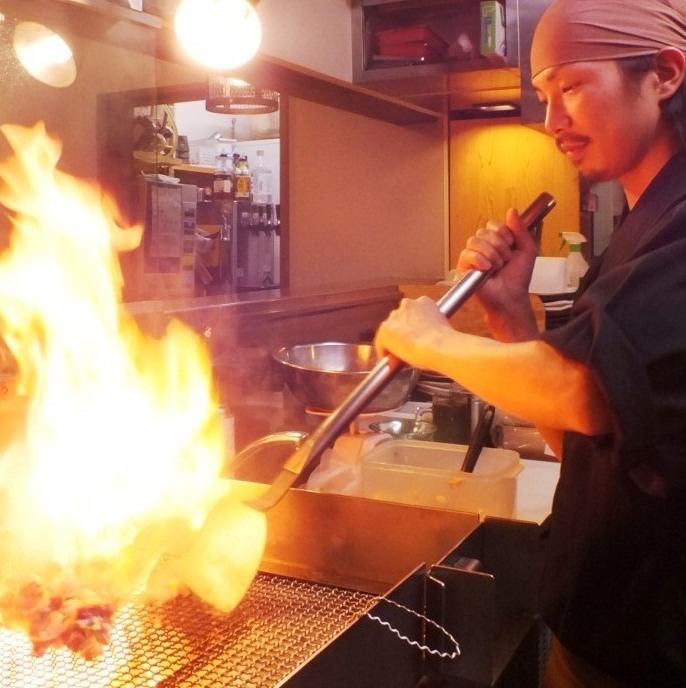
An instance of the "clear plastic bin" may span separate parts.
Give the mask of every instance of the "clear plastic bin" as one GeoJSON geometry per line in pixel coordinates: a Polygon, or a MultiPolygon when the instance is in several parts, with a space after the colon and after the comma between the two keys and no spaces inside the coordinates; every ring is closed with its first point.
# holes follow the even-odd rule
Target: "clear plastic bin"
{"type": "Polygon", "coordinates": [[[362,496],[374,499],[478,513],[485,515],[510,518],[514,515],[516,499],[517,477],[523,467],[518,453],[510,450],[483,448],[473,473],[459,471],[467,449],[465,445],[405,440],[394,440],[380,444],[365,456],[362,463],[362,496]]]}

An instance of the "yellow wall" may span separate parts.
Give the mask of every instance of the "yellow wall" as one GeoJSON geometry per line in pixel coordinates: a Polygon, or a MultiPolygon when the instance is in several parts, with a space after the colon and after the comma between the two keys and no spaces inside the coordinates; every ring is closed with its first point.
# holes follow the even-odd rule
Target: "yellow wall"
{"type": "Polygon", "coordinates": [[[467,238],[490,219],[502,220],[508,207],[524,208],[542,191],[547,191],[556,197],[557,205],[545,221],[541,249],[541,255],[559,255],[559,231],[579,231],[579,199],[578,176],[574,168],[556,148],[551,137],[537,130],[522,125],[516,120],[452,121],[450,131],[450,263],[454,266],[467,238]]]}

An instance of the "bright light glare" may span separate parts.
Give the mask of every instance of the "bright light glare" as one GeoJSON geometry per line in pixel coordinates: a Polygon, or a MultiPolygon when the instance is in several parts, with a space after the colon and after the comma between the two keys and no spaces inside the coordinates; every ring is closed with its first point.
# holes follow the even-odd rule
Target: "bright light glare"
{"type": "Polygon", "coordinates": [[[510,111],[517,109],[513,104],[484,104],[482,105],[477,105],[478,109],[489,112],[493,112],[510,111]]]}
{"type": "Polygon", "coordinates": [[[240,66],[252,58],[258,50],[262,37],[262,31],[259,18],[253,6],[246,0],[182,0],[178,7],[175,17],[175,27],[177,36],[182,46],[194,60],[214,69],[230,69],[240,66]]]}
{"type": "Polygon", "coordinates": [[[77,71],[71,48],[61,36],[41,24],[33,22],[21,22],[16,26],[14,36],[14,49],[19,60],[26,70],[36,79],[50,86],[61,88],[69,86],[75,81],[77,71]]]}

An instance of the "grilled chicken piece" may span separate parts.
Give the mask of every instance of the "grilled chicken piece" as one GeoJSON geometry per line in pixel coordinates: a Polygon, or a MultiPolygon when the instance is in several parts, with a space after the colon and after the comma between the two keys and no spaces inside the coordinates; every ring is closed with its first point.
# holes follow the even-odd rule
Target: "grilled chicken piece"
{"type": "Polygon", "coordinates": [[[0,600],[0,612],[5,625],[25,631],[31,640],[34,654],[40,657],[48,648],[65,646],[89,661],[101,655],[103,646],[109,643],[113,617],[115,609],[113,604],[100,600],[90,591],[81,591],[78,596],[68,595],[50,595],[40,583],[33,581],[20,587],[16,593],[9,593],[0,600]]]}

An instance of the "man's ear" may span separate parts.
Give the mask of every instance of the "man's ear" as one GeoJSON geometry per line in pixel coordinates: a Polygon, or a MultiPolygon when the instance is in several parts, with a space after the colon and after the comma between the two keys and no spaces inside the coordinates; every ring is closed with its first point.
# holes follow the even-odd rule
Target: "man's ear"
{"type": "Polygon", "coordinates": [[[655,71],[658,77],[657,90],[661,100],[665,100],[671,97],[681,86],[686,76],[686,57],[682,51],[674,47],[667,47],[660,50],[655,56],[655,71]]]}

